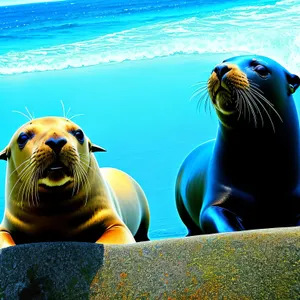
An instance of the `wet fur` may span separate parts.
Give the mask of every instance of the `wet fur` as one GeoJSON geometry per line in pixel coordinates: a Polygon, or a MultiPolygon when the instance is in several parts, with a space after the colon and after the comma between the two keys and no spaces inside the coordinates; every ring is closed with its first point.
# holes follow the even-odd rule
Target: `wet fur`
{"type": "Polygon", "coordinates": [[[205,87],[201,83],[195,94],[207,106],[213,107],[219,117],[219,125],[217,139],[205,143],[199,146],[190,153],[181,166],[176,183],[176,202],[179,215],[188,229],[190,235],[205,233],[223,232],[262,228],[299,225],[300,205],[299,125],[296,108],[292,96],[300,84],[300,80],[298,76],[291,74],[279,64],[269,58],[258,56],[238,56],[225,61],[219,66],[228,68],[224,74],[217,76],[218,69],[215,67],[205,87]],[[262,76],[255,71],[256,66],[265,64],[272,73],[262,76]],[[229,109],[225,110],[228,103],[229,109]]]}
{"type": "MultiPolygon", "coordinates": [[[[0,231],[9,233],[16,244],[32,242],[51,241],[80,241],[106,243],[129,243],[134,242],[134,235],[137,241],[148,240],[147,236],[150,216],[147,200],[141,188],[134,179],[122,171],[111,168],[99,169],[97,162],[92,152],[104,151],[104,149],[91,143],[87,136],[81,145],[72,133],[80,127],[66,118],[47,117],[47,118],[34,119],[23,126],[14,134],[9,144],[0,154],[1,159],[7,160],[6,202],[4,218],[0,227],[0,231]],[[56,176],[45,175],[49,167],[57,159],[66,166],[63,176],[56,176]],[[51,138],[60,138],[65,137],[67,141],[59,153],[55,153],[45,142],[51,138]],[[32,133],[32,137],[21,150],[16,142],[21,132],[32,133]],[[117,190],[117,186],[123,187],[117,190]]],[[[1,233],[0,235],[0,248],[1,246],[1,233]]]]}

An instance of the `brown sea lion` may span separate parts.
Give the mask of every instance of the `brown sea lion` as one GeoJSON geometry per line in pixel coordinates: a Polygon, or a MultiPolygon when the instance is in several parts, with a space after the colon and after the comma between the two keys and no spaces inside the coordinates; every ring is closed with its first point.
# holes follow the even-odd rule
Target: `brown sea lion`
{"type": "Polygon", "coordinates": [[[292,74],[275,61],[266,57],[249,55],[230,58],[215,67],[207,83],[207,88],[210,100],[219,118],[219,126],[216,140],[207,142],[199,146],[190,153],[181,166],[176,183],[176,201],[179,214],[182,220],[187,227],[190,235],[205,233],[213,233],[273,227],[293,226],[300,225],[300,160],[299,124],[296,108],[292,96],[300,84],[300,80],[298,76],[292,74]]]}
{"type": "Polygon", "coordinates": [[[79,241],[112,244],[125,244],[137,241],[148,240],[149,215],[149,208],[144,192],[135,180],[122,171],[112,168],[99,168],[93,153],[106,150],[91,143],[80,127],[68,119],[59,117],[45,117],[31,120],[16,131],[9,144],[0,154],[0,158],[7,161],[6,192],[6,199],[4,216],[0,228],[0,248],[17,244],[50,241],[79,241]]]}

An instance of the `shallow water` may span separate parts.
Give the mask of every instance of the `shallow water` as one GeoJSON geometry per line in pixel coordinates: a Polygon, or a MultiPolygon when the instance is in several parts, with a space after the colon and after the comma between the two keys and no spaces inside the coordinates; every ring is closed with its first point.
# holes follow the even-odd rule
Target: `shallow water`
{"type": "MultiPolygon", "coordinates": [[[[300,45],[300,1],[262,1],[256,6],[246,1],[226,1],[219,5],[214,1],[156,1],[110,1],[110,6],[105,6],[105,1],[89,1],[85,0],[22,5],[18,6],[0,7],[0,92],[1,114],[0,123],[3,127],[0,147],[4,148],[17,128],[27,121],[22,115],[12,113],[12,109],[25,112],[25,106],[37,117],[52,115],[62,116],[61,99],[67,109],[71,107],[71,114],[85,114],[73,120],[81,126],[92,141],[109,151],[95,154],[100,166],[110,166],[122,169],[134,177],[142,186],[148,198],[151,211],[150,238],[155,239],[169,237],[184,236],[186,231],[178,216],[175,205],[174,190],[176,176],[181,163],[188,153],[200,143],[216,136],[217,119],[214,113],[210,114],[203,109],[197,110],[197,100],[189,101],[196,83],[207,80],[213,67],[218,63],[231,56],[249,52],[268,56],[280,62],[290,71],[300,74],[300,55],[298,50],[300,45]]],[[[3,212],[4,202],[5,162],[0,162],[0,217],[3,212]]],[[[295,98],[298,107],[300,99],[299,91],[295,98]]]]}

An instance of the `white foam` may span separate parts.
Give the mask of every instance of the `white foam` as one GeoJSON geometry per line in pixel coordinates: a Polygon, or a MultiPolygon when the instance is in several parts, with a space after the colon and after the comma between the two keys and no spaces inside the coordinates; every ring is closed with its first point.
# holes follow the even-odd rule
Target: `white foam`
{"type": "Polygon", "coordinates": [[[169,56],[177,54],[189,54],[241,52],[247,52],[269,56],[285,66],[288,70],[300,74],[300,3],[289,6],[287,1],[281,1],[274,5],[250,6],[224,10],[207,17],[196,16],[177,21],[157,23],[153,25],[147,25],[101,36],[95,39],[34,50],[7,53],[0,56],[0,74],[4,75],[38,71],[59,70],[70,68],[75,68],[113,62],[122,62],[128,60],[138,60],[169,56]]]}

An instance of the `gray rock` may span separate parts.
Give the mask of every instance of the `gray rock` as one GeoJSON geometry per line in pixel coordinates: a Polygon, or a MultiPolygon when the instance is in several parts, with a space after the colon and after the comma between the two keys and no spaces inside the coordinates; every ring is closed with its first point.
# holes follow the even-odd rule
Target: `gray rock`
{"type": "Polygon", "coordinates": [[[148,299],[285,299],[300,299],[300,227],[295,228],[283,228],[210,235],[139,243],[131,245],[113,245],[107,246],[85,243],[74,243],[66,242],[30,244],[2,249],[0,256],[0,299],[148,299]]]}

